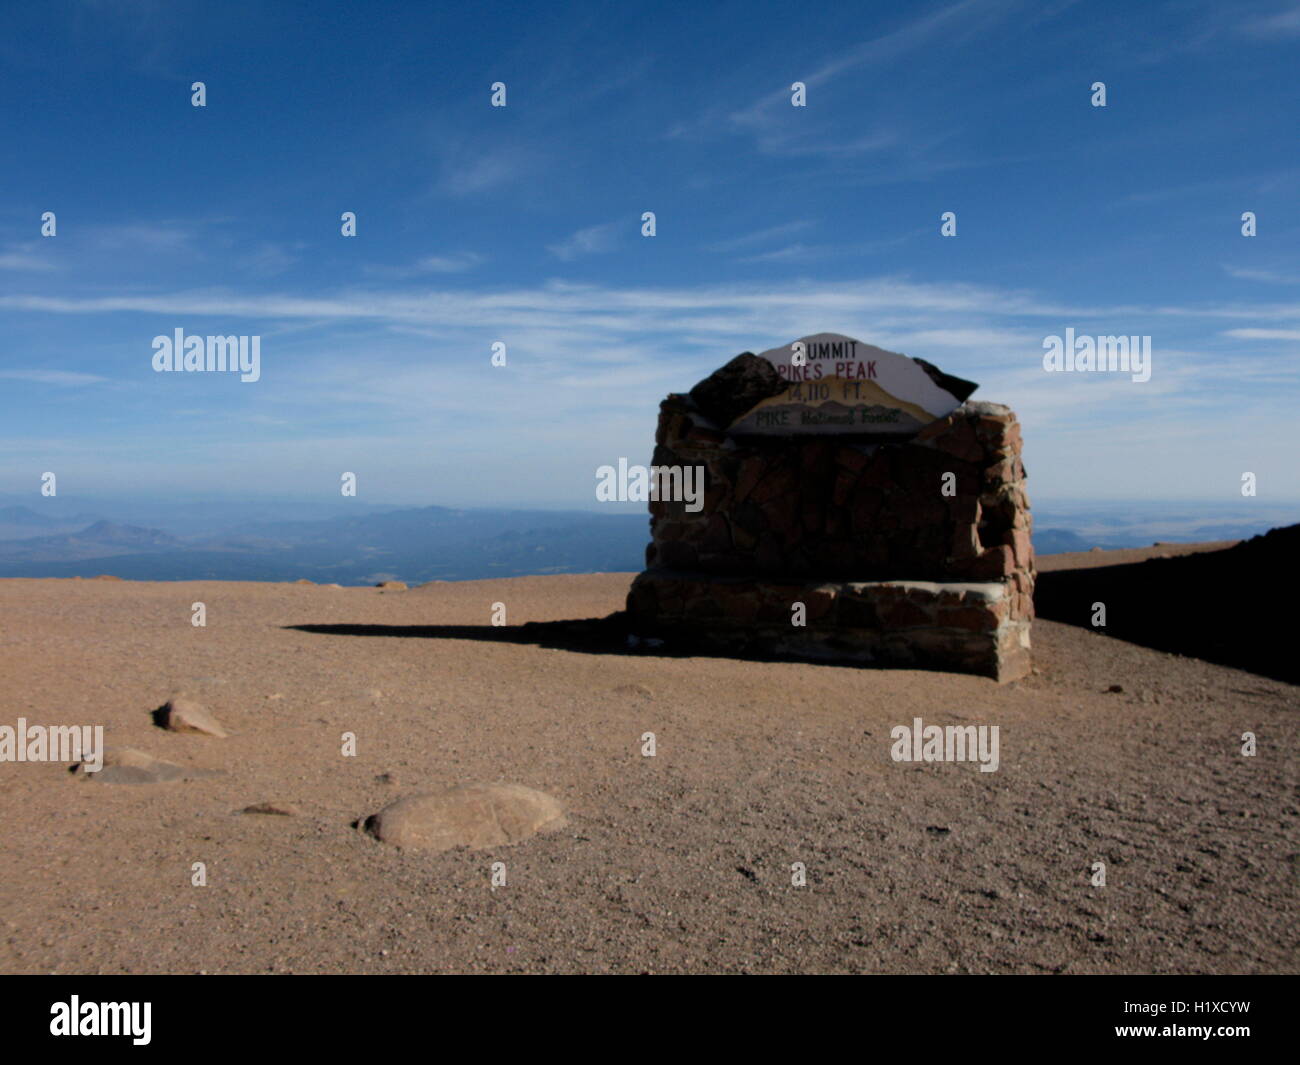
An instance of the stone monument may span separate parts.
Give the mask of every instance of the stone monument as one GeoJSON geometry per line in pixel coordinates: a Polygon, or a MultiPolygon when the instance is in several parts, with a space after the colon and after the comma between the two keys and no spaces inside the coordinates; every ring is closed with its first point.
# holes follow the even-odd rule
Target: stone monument
{"type": "Polygon", "coordinates": [[[825,332],[761,354],[744,353],[684,394],[671,394],[661,402],[652,473],[695,466],[704,474],[704,505],[691,511],[665,491],[652,498],[647,567],[628,592],[630,631],[678,649],[970,672],[1009,682],[1029,672],[1034,566],[1019,425],[1008,407],[968,400],[977,387],[926,362],[825,332]]]}

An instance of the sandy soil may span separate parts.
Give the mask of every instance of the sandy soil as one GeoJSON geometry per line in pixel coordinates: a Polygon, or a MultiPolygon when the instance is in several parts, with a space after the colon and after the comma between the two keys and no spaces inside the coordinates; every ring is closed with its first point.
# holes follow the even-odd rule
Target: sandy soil
{"type": "Polygon", "coordinates": [[[225,770],[213,779],[131,786],[89,782],[54,764],[0,764],[5,819],[0,826],[0,970],[7,972],[1272,972],[1300,970],[1297,927],[1297,687],[1046,621],[1034,626],[1037,675],[1011,685],[951,674],[573,651],[498,640],[488,621],[493,602],[506,603],[509,623],[602,616],[621,608],[629,573],[429,585],[407,591],[268,584],[0,580],[0,723],[105,724],[108,741],[186,765],[225,770]],[[456,782],[516,781],[559,797],[571,811],[569,828],[494,851],[402,852],[351,827],[399,796],[456,782]],[[1000,725],[1002,768],[892,762],[889,729],[918,715],[926,722],[1000,725]],[[149,714],[177,690],[201,700],[233,733],[225,740],[161,731],[149,714]],[[290,626],[294,625],[483,626],[458,638],[324,634],[290,626]],[[302,813],[286,818],[236,812],[261,801],[294,803],[302,813]],[[1259,756],[1240,755],[1244,730],[1258,734],[1259,756]],[[209,886],[191,887],[191,864],[206,862],[209,886]],[[504,861],[508,884],[492,889],[489,866],[504,861]],[[1090,886],[1093,862],[1107,863],[1107,887],[1090,886]],[[189,624],[194,601],[207,604],[207,628],[189,624]],[[358,756],[340,756],[343,732],[357,734],[358,756]],[[791,886],[791,863],[806,863],[807,887],[791,886]],[[657,756],[642,757],[640,736],[656,733],[657,756]]]}

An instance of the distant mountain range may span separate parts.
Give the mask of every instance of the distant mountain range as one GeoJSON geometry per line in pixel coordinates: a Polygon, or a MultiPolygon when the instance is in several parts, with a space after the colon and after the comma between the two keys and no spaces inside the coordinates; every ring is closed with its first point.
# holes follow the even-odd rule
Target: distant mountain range
{"type": "Polygon", "coordinates": [[[212,536],[177,537],[163,530],[97,520],[79,530],[31,536],[31,529],[43,527],[39,514],[5,507],[9,527],[26,530],[27,536],[0,540],[0,577],[72,577],[108,573],[128,579],[285,581],[301,579],[344,584],[364,584],[391,579],[415,582],[641,569],[649,536],[647,515],[490,509],[461,510],[434,506],[316,520],[251,522],[212,536]]]}
{"type": "Polygon", "coordinates": [[[65,562],[177,549],[184,546],[174,537],[157,529],[147,529],[100,520],[79,531],[0,542],[0,557],[9,562],[65,562]]]}
{"type": "MultiPolygon", "coordinates": [[[[300,579],[351,585],[394,579],[410,583],[544,574],[639,571],[643,567],[649,527],[647,514],[484,508],[411,507],[316,504],[110,504],[111,517],[59,501],[46,512],[21,504],[0,506],[0,577],[87,577],[107,573],[129,579],[290,581],[300,579]],[[123,520],[124,514],[137,515],[144,524],[123,520]]],[[[1206,510],[1193,505],[1174,506],[1078,505],[1045,508],[1036,514],[1035,547],[1039,554],[1148,546],[1155,540],[1182,542],[1245,539],[1297,519],[1287,510],[1206,510]]]]}
{"type": "Polygon", "coordinates": [[[0,541],[13,540],[43,534],[51,534],[82,529],[99,520],[97,515],[90,513],[70,513],[66,515],[43,515],[25,506],[0,506],[0,541]]]}

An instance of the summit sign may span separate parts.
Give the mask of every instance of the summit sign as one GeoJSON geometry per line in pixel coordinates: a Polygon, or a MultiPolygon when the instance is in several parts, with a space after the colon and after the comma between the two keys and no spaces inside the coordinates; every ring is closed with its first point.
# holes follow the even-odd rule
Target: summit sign
{"type": "MultiPolygon", "coordinates": [[[[1007,683],[1029,674],[1034,560],[1019,423],[1007,406],[968,399],[976,386],[932,365],[840,334],[818,333],[764,352],[742,351],[683,393],[671,392],[661,401],[652,454],[658,468],[694,469],[691,501],[659,498],[638,487],[652,518],[645,570],[632,582],[624,615],[630,638],[659,641],[667,654],[760,656],[973,673],[1007,683]]],[[[978,761],[986,773],[998,767],[997,727],[925,727],[915,718],[893,757],[913,761],[978,761]]],[[[612,492],[615,470],[605,469],[612,492]]]]}
{"type": "Polygon", "coordinates": [[[730,424],[728,431],[739,434],[774,435],[816,434],[909,435],[955,410],[978,386],[946,374],[923,361],[885,350],[841,334],[820,333],[763,352],[760,357],[772,364],[786,389],[761,401],[730,424]]]}

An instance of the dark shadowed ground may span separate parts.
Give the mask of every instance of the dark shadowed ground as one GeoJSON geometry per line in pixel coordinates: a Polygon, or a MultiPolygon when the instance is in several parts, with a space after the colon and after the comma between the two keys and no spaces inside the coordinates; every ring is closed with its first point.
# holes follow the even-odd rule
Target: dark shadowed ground
{"type": "Polygon", "coordinates": [[[1164,545],[1151,551],[1041,557],[1035,600],[1037,616],[1093,629],[1095,603],[1105,605],[1105,632],[1112,637],[1154,648],[1228,665],[1295,684],[1300,683],[1300,648],[1297,644],[1298,619],[1295,612],[1300,601],[1300,526],[1289,526],[1235,545],[1164,545]],[[1114,554],[1148,556],[1145,560],[1097,566],[1097,559],[1114,554]],[[1087,568],[1058,568],[1082,564],[1087,568]]]}

